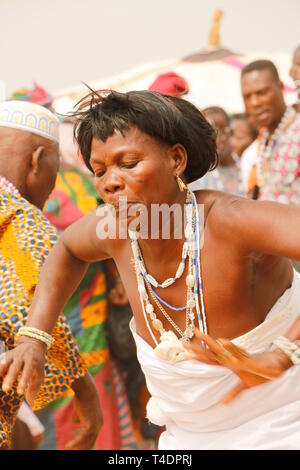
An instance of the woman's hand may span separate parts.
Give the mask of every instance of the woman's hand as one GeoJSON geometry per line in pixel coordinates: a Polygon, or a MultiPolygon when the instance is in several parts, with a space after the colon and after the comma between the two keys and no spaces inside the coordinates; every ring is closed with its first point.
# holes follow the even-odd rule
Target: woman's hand
{"type": "Polygon", "coordinates": [[[195,359],[208,364],[226,367],[231,370],[239,377],[240,381],[237,385],[226,394],[222,400],[223,403],[228,403],[234,399],[241,391],[263,383],[273,379],[281,375],[291,364],[283,353],[279,350],[257,354],[251,356],[244,350],[238,347],[228,340],[222,339],[215,340],[195,329],[195,335],[199,342],[197,343],[186,343],[185,348],[192,352],[195,359]],[[207,347],[203,347],[204,343],[207,347]]]}
{"type": "Polygon", "coordinates": [[[1,355],[0,364],[0,375],[3,379],[2,388],[3,392],[8,392],[18,381],[17,389],[17,393],[21,395],[25,394],[26,400],[31,407],[33,407],[35,399],[42,384],[44,379],[44,371],[46,347],[41,341],[26,337],[18,338],[18,343],[15,348],[1,355]]]}
{"type": "Polygon", "coordinates": [[[103,423],[103,419],[99,399],[98,392],[93,379],[88,372],[86,375],[78,379],[73,383],[72,387],[75,393],[73,400],[74,412],[73,421],[80,424],[80,428],[73,439],[67,443],[66,448],[70,450],[87,450],[92,449],[103,423]]]}

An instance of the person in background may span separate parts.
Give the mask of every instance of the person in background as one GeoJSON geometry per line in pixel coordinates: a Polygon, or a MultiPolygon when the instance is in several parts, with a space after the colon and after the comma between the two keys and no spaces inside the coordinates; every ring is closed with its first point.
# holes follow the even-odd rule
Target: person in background
{"type": "Polygon", "coordinates": [[[235,194],[241,194],[239,161],[234,158],[230,140],[230,121],[226,111],[222,108],[215,106],[206,108],[202,112],[208,121],[216,131],[217,135],[217,148],[219,160],[217,168],[205,175],[206,176],[190,184],[189,188],[193,191],[200,189],[211,189],[228,192],[235,194]]]}
{"type": "Polygon", "coordinates": [[[233,152],[233,156],[236,160],[240,168],[240,173],[239,177],[241,182],[241,193],[247,194],[248,190],[248,179],[247,181],[250,166],[250,170],[253,163],[253,154],[256,155],[256,140],[258,132],[254,126],[252,126],[246,113],[241,113],[239,114],[234,114],[231,118],[230,122],[231,132],[230,140],[233,152]]]}
{"type": "MultiPolygon", "coordinates": [[[[18,411],[25,397],[29,405],[35,409],[42,407],[67,391],[75,393],[72,404],[79,423],[77,436],[71,436],[68,442],[68,448],[79,449],[90,449],[94,444],[101,426],[102,418],[98,395],[94,382],[80,354],[64,316],[60,315],[55,327],[53,344],[44,336],[37,334],[36,330],[24,327],[35,289],[40,269],[57,239],[57,232],[40,211],[54,186],[59,165],[58,146],[58,120],[50,111],[38,105],[26,102],[8,101],[0,104],[0,253],[0,267],[1,271],[0,286],[1,309],[0,314],[0,341],[5,344],[6,352],[0,362],[7,375],[5,381],[0,377],[0,449],[10,449],[12,434],[18,411]],[[11,389],[11,378],[16,364],[8,365],[5,358],[16,343],[23,352],[30,343],[33,349],[32,364],[39,350],[47,350],[44,366],[45,381],[41,387],[32,385],[30,394],[25,387],[26,370],[15,386],[11,389]]],[[[14,448],[16,443],[23,448],[24,440],[30,442],[30,435],[25,436],[22,444],[22,434],[30,427],[36,427],[31,417],[29,408],[25,405],[20,416],[22,422],[27,421],[29,427],[19,427],[21,434],[15,436],[14,448]]],[[[22,351],[19,360],[22,361],[22,351]]]]}
{"type": "Polygon", "coordinates": [[[294,80],[296,88],[297,100],[294,106],[298,114],[300,111],[300,46],[298,46],[294,52],[293,57],[292,65],[290,71],[290,75],[293,80],[294,80]]]}
{"type": "Polygon", "coordinates": [[[277,69],[271,61],[265,60],[259,60],[250,63],[243,68],[241,78],[241,87],[246,111],[251,121],[260,132],[256,142],[258,151],[248,176],[248,190],[253,199],[267,200],[285,203],[300,204],[300,181],[299,177],[300,163],[300,116],[293,106],[286,106],[283,94],[283,84],[279,77],[277,69]]]}
{"type": "Polygon", "coordinates": [[[244,112],[239,114],[235,114],[231,116],[230,123],[231,134],[230,137],[230,142],[234,158],[240,159],[242,157],[243,153],[252,143],[257,137],[258,131],[251,125],[247,116],[244,112]]]}

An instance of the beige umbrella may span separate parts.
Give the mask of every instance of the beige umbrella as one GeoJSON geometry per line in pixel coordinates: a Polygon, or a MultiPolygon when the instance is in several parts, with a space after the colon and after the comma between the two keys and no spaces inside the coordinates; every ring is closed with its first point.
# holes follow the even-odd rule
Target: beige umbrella
{"type": "MultiPolygon", "coordinates": [[[[291,53],[284,52],[272,53],[262,51],[245,54],[237,53],[221,47],[219,36],[219,30],[222,13],[219,9],[214,16],[207,47],[201,51],[180,59],[176,58],[154,63],[148,63],[112,77],[98,80],[88,83],[94,89],[103,89],[108,88],[123,91],[148,89],[159,74],[173,71],[185,78],[189,86],[189,92],[185,97],[201,108],[216,105],[223,107],[226,111],[231,113],[244,111],[244,107],[240,89],[240,72],[244,65],[256,59],[268,59],[274,62],[285,85],[285,97],[288,104],[295,102],[295,92],[293,83],[289,76],[289,70],[292,59],[291,53]]],[[[87,88],[83,84],[70,89],[59,91],[54,94],[55,99],[54,103],[55,109],[59,112],[66,113],[88,92],[87,88]]]]}

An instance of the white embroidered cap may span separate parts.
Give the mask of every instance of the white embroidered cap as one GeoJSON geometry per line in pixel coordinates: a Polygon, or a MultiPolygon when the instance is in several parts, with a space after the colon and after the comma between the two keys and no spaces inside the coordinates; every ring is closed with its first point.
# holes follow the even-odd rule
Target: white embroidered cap
{"type": "Polygon", "coordinates": [[[0,103],[0,126],[13,128],[30,132],[41,136],[52,141],[59,142],[59,120],[51,111],[44,107],[36,104],[25,101],[4,101],[0,103]]]}

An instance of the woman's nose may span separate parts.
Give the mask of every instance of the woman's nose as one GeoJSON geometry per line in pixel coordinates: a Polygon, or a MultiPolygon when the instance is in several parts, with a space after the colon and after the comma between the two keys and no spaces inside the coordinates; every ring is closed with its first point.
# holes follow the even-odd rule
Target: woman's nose
{"type": "Polygon", "coordinates": [[[113,194],[119,191],[124,189],[124,184],[122,180],[116,175],[112,173],[111,174],[106,176],[104,183],[102,188],[106,194],[113,194]]]}

